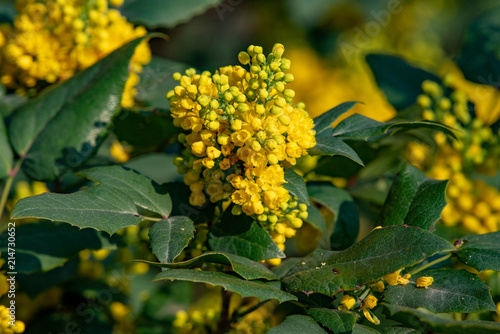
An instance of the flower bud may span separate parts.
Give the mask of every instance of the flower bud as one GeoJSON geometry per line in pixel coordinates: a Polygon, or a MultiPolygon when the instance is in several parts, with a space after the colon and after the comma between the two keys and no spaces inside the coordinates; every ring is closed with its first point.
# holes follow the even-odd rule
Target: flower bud
{"type": "Polygon", "coordinates": [[[247,52],[243,51],[241,51],[238,55],[238,59],[241,64],[245,65],[249,63],[250,61],[250,56],[247,52]]]}

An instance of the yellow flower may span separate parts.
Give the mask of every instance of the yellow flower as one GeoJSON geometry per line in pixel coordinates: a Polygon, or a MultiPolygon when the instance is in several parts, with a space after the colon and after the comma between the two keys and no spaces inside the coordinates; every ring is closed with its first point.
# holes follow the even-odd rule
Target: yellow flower
{"type": "Polygon", "coordinates": [[[393,286],[398,285],[398,278],[401,278],[400,273],[402,269],[399,270],[391,274],[386,274],[388,275],[383,276],[383,278],[387,283],[388,284],[393,286]]]}
{"type": "Polygon", "coordinates": [[[369,311],[369,309],[373,309],[377,304],[378,300],[375,296],[371,295],[370,295],[364,300],[363,304],[362,309],[364,315],[368,320],[376,325],[380,324],[380,322],[378,318],[369,311]]]}
{"type": "Polygon", "coordinates": [[[378,281],[375,283],[370,285],[370,287],[373,291],[382,292],[384,291],[385,287],[384,283],[382,281],[378,281]]]}
{"type": "Polygon", "coordinates": [[[349,310],[353,308],[356,301],[353,297],[348,295],[344,295],[341,299],[340,304],[338,308],[340,310],[349,310]]]}
{"type": "Polygon", "coordinates": [[[419,288],[426,288],[431,285],[432,285],[433,281],[434,281],[433,277],[424,276],[417,278],[416,287],[419,288]]]}

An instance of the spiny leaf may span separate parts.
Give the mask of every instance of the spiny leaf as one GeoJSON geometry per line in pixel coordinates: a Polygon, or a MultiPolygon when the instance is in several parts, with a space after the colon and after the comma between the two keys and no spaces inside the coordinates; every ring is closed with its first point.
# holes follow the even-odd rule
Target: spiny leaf
{"type": "Polygon", "coordinates": [[[316,136],[327,130],[331,128],[332,123],[336,121],[340,116],[347,112],[355,106],[359,102],[353,101],[348,101],[350,102],[345,102],[333,108],[322,114],[314,119],[314,125],[315,123],[314,129],[316,132],[316,136]]]}
{"type": "Polygon", "coordinates": [[[293,315],[287,317],[279,326],[271,328],[268,332],[268,334],[295,334],[293,333],[301,334],[305,333],[312,334],[326,334],[327,332],[320,327],[311,317],[302,315],[293,315]]]}
{"type": "Polygon", "coordinates": [[[346,157],[352,160],[360,165],[364,166],[362,161],[354,150],[342,140],[338,138],[334,137],[326,136],[321,136],[316,138],[316,145],[307,152],[311,155],[327,155],[331,156],[338,155],[346,157]]]}
{"type": "Polygon", "coordinates": [[[461,239],[462,245],[456,253],[459,260],[466,264],[475,268],[479,271],[488,270],[493,270],[500,271],[500,231],[479,235],[473,235],[467,236],[461,239]]]}
{"type": "Polygon", "coordinates": [[[152,226],[149,232],[149,236],[151,241],[151,246],[153,254],[163,263],[171,263],[182,251],[186,247],[190,240],[194,235],[194,223],[188,217],[180,216],[173,216],[175,217],[170,217],[157,222],[152,226]]]}
{"type": "Polygon", "coordinates": [[[283,184],[283,187],[299,199],[302,203],[310,204],[307,190],[306,185],[302,177],[296,173],[293,169],[286,168],[284,171],[285,179],[286,183],[283,184]]]}
{"type": "Polygon", "coordinates": [[[357,313],[345,311],[322,308],[311,308],[308,312],[316,321],[329,329],[334,333],[350,333],[353,331],[356,321],[359,316],[357,313]]]}

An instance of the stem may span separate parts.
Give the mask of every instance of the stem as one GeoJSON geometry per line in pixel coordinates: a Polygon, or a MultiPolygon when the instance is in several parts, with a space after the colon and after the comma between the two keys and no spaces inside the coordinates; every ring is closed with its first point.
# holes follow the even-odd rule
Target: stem
{"type": "Polygon", "coordinates": [[[150,221],[160,221],[166,218],[158,218],[154,217],[142,216],[143,219],[150,221]]]}
{"type": "Polygon", "coordinates": [[[13,169],[9,170],[9,175],[5,182],[3,191],[0,200],[0,223],[1,223],[4,210],[5,210],[5,206],[7,202],[8,196],[13,183],[14,179],[18,172],[24,160],[24,158],[20,158],[17,162],[13,169]]]}
{"type": "Polygon", "coordinates": [[[242,318],[256,310],[262,306],[266,303],[270,301],[271,300],[264,300],[266,301],[262,301],[255,305],[251,307],[247,310],[243,312],[239,313],[234,316],[233,315],[232,321],[236,321],[237,319],[242,318]]]}
{"type": "Polygon", "coordinates": [[[419,272],[428,268],[436,264],[444,261],[448,259],[452,256],[452,253],[450,253],[446,255],[433,261],[426,264],[415,269],[411,272],[409,273],[412,275],[419,273],[419,272]]]}
{"type": "Polygon", "coordinates": [[[226,333],[228,328],[230,324],[229,317],[229,309],[230,303],[231,293],[232,292],[223,290],[222,293],[222,305],[221,314],[217,328],[216,334],[222,334],[226,333]]]}

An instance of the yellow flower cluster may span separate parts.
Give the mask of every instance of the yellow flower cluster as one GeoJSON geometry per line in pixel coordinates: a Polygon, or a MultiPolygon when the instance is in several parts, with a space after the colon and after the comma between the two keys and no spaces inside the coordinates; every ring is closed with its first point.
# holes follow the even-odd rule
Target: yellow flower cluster
{"type": "MultiPolygon", "coordinates": [[[[108,8],[108,0],[49,0],[45,1],[29,0],[16,0],[17,14],[13,24],[0,24],[0,82],[9,89],[16,89],[18,94],[24,94],[42,89],[44,85],[67,79],[76,73],[90,66],[129,41],[147,34],[146,30],[143,26],[135,27],[122,16],[118,10],[108,8]]],[[[135,89],[142,67],[150,61],[151,56],[148,44],[144,41],[136,50],[131,62],[130,73],[121,102],[123,107],[130,107],[134,104],[135,89]]],[[[111,5],[120,5],[123,1],[111,0],[111,5]]]]}
{"type": "Polygon", "coordinates": [[[0,305],[0,333],[2,334],[6,334],[23,333],[25,329],[25,325],[23,321],[17,320],[13,323],[11,320],[10,316],[10,312],[8,308],[4,305],[0,305]]]}
{"type": "MultiPolygon", "coordinates": [[[[416,143],[409,144],[408,157],[410,162],[425,171],[429,177],[437,179],[450,179],[447,189],[447,196],[448,204],[443,211],[441,219],[446,226],[454,226],[458,224],[475,233],[484,233],[498,231],[500,222],[500,193],[494,188],[479,180],[471,180],[471,176],[475,173],[495,173],[500,167],[500,138],[478,118],[472,118],[469,112],[467,95],[459,90],[454,90],[449,99],[443,93],[443,88],[433,81],[425,81],[422,86],[425,94],[419,96],[417,102],[423,110],[423,119],[437,121],[457,129],[457,141],[447,139],[445,135],[437,132],[434,136],[437,147],[431,155],[429,146],[416,143]]],[[[445,85],[453,84],[445,79],[445,85]]]]}
{"type": "Polygon", "coordinates": [[[180,85],[168,93],[174,124],[189,132],[178,137],[185,148],[181,155],[174,160],[179,172],[185,174],[184,181],[191,189],[190,204],[202,207],[208,200],[213,203],[227,201],[234,203],[233,214],[244,213],[257,219],[271,231],[277,244],[282,245],[286,237],[292,237],[307,216],[307,205],[299,205],[284,187],[284,169],[295,165],[296,159],[306,155],[308,149],[316,145],[313,121],[305,110],[303,104],[292,106],[294,91],[284,87],[294,80],[293,74],[284,73],[290,69],[290,60],[282,57],[284,50],[283,44],[276,44],[268,56],[264,56],[262,47],[253,45],[238,55],[239,63],[249,66],[248,70],[240,66],[228,66],[221,68],[213,75],[206,71],[198,75],[194,69],[187,69],[184,76],[175,72],[174,79],[180,81],[180,85]]]}

